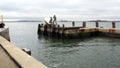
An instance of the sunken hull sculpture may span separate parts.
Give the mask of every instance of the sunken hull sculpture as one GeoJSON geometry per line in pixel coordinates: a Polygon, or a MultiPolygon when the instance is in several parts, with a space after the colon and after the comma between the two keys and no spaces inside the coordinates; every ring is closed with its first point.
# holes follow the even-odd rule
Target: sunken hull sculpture
{"type": "Polygon", "coordinates": [[[9,41],[10,41],[9,30],[9,28],[0,28],[0,35],[9,41]]]}

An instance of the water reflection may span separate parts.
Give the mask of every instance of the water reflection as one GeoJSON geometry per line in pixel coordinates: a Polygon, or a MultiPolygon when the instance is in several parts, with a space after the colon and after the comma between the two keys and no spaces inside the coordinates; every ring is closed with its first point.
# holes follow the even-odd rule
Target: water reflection
{"type": "Polygon", "coordinates": [[[60,39],[53,37],[51,37],[40,35],[38,37],[41,43],[42,42],[50,45],[48,46],[51,47],[75,47],[82,46],[82,44],[78,44],[79,42],[85,40],[83,39],[60,39]]]}
{"type": "Polygon", "coordinates": [[[47,59],[45,60],[44,61],[48,67],[53,68],[75,68],[73,67],[78,68],[101,68],[101,64],[102,66],[102,68],[110,67],[111,68],[116,68],[120,65],[118,65],[120,61],[119,62],[120,58],[119,59],[120,55],[120,52],[119,54],[120,48],[119,50],[120,46],[119,47],[120,43],[120,39],[104,37],[94,37],[93,39],[93,37],[77,39],[61,39],[49,37],[40,35],[39,38],[40,42],[44,44],[45,44],[45,52],[46,56],[43,58],[47,59]]]}

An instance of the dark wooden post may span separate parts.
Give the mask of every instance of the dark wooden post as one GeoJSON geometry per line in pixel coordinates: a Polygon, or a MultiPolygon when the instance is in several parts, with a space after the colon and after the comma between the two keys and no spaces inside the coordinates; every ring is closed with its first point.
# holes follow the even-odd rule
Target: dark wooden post
{"type": "Polygon", "coordinates": [[[65,27],[64,23],[63,25],[63,29],[65,27]]]}
{"type": "Polygon", "coordinates": [[[83,22],[83,26],[85,29],[86,26],[86,22],[83,22]]]}
{"type": "Polygon", "coordinates": [[[112,22],[112,28],[116,28],[115,23],[116,22],[112,22]]]}
{"type": "Polygon", "coordinates": [[[58,24],[58,28],[56,29],[58,29],[57,33],[59,33],[60,24],[59,26],[58,24]]]}
{"type": "Polygon", "coordinates": [[[56,35],[58,39],[60,36],[60,28],[59,30],[60,26],[59,24],[57,30],[56,35]]]}
{"type": "Polygon", "coordinates": [[[72,24],[73,28],[75,25],[75,21],[73,21],[72,24]]]}
{"type": "Polygon", "coordinates": [[[59,35],[59,31],[60,25],[58,25],[57,32],[59,35]]]}
{"type": "Polygon", "coordinates": [[[62,39],[64,35],[64,29],[65,25],[63,24],[61,36],[62,39]]]}
{"type": "Polygon", "coordinates": [[[41,26],[42,25],[38,24],[38,29],[37,33],[40,34],[40,33],[41,29],[40,31],[41,26]]]}
{"type": "Polygon", "coordinates": [[[48,30],[47,32],[48,26],[46,25],[44,25],[44,29],[43,33],[44,35],[48,35],[48,30]]]}
{"type": "Polygon", "coordinates": [[[61,25],[58,25],[58,29],[60,26],[61,25]]]}
{"type": "Polygon", "coordinates": [[[99,27],[99,23],[100,22],[96,21],[96,27],[99,27]]]}

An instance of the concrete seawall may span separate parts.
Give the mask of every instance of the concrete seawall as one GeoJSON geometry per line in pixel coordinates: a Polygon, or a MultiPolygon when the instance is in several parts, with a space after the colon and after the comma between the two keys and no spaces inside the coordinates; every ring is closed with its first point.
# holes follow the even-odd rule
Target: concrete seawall
{"type": "MultiPolygon", "coordinates": [[[[0,37],[0,46],[6,51],[4,52],[8,52],[7,53],[10,57],[10,59],[11,57],[13,61],[17,64],[19,64],[17,65],[21,68],[47,68],[45,65],[35,59],[31,56],[22,51],[20,48],[18,48],[13,44],[1,36],[0,37]]],[[[3,62],[4,64],[4,61],[0,61],[3,62]]]]}

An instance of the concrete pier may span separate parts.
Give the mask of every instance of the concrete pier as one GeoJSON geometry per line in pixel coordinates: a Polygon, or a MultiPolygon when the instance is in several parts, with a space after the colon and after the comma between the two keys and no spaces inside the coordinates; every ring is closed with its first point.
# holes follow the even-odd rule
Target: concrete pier
{"type": "Polygon", "coordinates": [[[2,51],[0,51],[1,52],[0,57],[0,59],[2,59],[0,62],[0,68],[47,68],[45,65],[35,59],[31,56],[24,52],[19,48],[17,47],[13,44],[1,36],[0,37],[0,49],[2,49],[2,51]],[[3,57],[6,55],[7,55],[7,57],[3,57]]]}
{"type": "Polygon", "coordinates": [[[4,50],[0,45],[0,68],[20,68],[19,65],[16,64],[11,58],[4,50]]]}
{"type": "Polygon", "coordinates": [[[100,28],[99,26],[99,22],[97,21],[98,22],[94,22],[96,23],[95,27],[91,28],[87,28],[86,26],[86,22],[83,22],[83,27],[76,27],[74,26],[75,22],[73,24],[74,27],[65,27],[65,25],[64,25],[61,27],[53,27],[53,32],[49,32],[51,31],[51,27],[48,26],[50,25],[46,26],[46,28],[42,25],[39,27],[37,28],[39,28],[38,31],[39,36],[41,34],[49,36],[49,35],[47,34],[52,33],[52,37],[65,38],[78,38],[92,36],[99,36],[97,35],[105,36],[116,37],[120,37],[120,29],[115,28],[115,22],[112,22],[111,26],[112,24],[112,28],[100,28]]]}

